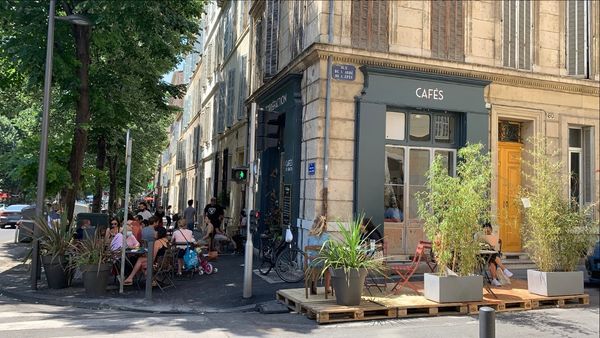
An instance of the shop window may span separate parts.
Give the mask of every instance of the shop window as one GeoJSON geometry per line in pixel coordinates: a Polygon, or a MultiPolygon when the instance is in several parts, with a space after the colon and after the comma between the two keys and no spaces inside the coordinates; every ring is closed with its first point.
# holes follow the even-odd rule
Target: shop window
{"type": "Polygon", "coordinates": [[[434,124],[433,122],[434,130],[434,138],[435,142],[446,143],[453,143],[454,139],[454,134],[455,124],[454,117],[449,115],[434,115],[434,124]]]}
{"type": "Polygon", "coordinates": [[[592,203],[594,191],[593,177],[594,167],[593,160],[594,156],[593,141],[593,132],[591,127],[574,127],[569,129],[569,150],[568,163],[570,174],[570,197],[575,205],[587,204],[592,203]]]}
{"type": "Polygon", "coordinates": [[[434,153],[434,159],[439,156],[442,160],[442,163],[445,168],[450,176],[454,176],[455,165],[454,164],[454,151],[446,150],[435,150],[434,153]]]}
{"type": "Polygon", "coordinates": [[[384,217],[386,222],[402,222],[404,219],[403,211],[404,195],[405,150],[400,147],[390,146],[386,146],[385,178],[384,193],[384,217]]]}
{"type": "Polygon", "coordinates": [[[426,177],[426,173],[430,166],[430,149],[410,149],[409,156],[409,196],[409,217],[413,219],[418,218],[417,209],[417,202],[415,195],[420,192],[425,190],[426,177]]]}
{"type": "Polygon", "coordinates": [[[398,112],[386,112],[386,139],[391,140],[405,140],[405,114],[398,112]]]}
{"type": "Polygon", "coordinates": [[[409,124],[410,131],[410,141],[430,141],[430,116],[425,114],[410,114],[410,126],[409,124]]]}

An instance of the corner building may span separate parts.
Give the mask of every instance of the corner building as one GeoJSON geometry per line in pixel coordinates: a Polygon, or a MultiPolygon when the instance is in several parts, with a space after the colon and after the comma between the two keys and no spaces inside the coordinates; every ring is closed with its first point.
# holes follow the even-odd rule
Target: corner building
{"type": "Polygon", "coordinates": [[[250,8],[250,97],[245,101],[258,103],[257,156],[261,161],[256,207],[263,212],[263,227],[299,226],[302,240],[316,216],[326,214],[335,232],[335,220],[347,221],[354,214],[364,212],[383,228],[390,254],[405,255],[413,252],[419,240],[425,238],[414,195],[424,189],[425,175],[435,155],[442,155],[450,173],[455,172],[457,150],[468,142],[482,142],[492,154],[493,177],[492,190],[494,223],[508,253],[523,251],[520,235],[522,220],[516,198],[519,189],[526,184],[523,161],[530,146],[528,138],[541,133],[555,142],[572,177],[563,191],[582,204],[598,201],[600,157],[598,153],[600,120],[599,2],[583,0],[555,1],[403,1],[287,1],[252,1],[250,8]],[[401,219],[385,218],[385,209],[395,202],[403,214],[401,219]]]}

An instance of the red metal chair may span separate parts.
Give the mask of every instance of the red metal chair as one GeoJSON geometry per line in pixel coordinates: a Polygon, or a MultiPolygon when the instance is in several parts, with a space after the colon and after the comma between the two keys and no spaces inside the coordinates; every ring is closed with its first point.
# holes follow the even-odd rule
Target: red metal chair
{"type": "Polygon", "coordinates": [[[422,257],[425,250],[425,246],[423,243],[419,243],[416,249],[415,254],[412,260],[409,264],[390,264],[389,266],[400,278],[392,289],[392,291],[396,294],[400,293],[403,287],[405,286],[409,287],[419,294],[419,291],[417,287],[409,281],[412,276],[418,268],[422,257]]]}
{"type": "Polygon", "coordinates": [[[423,257],[423,259],[427,265],[430,269],[431,272],[435,272],[436,266],[437,268],[437,263],[433,255],[432,248],[432,243],[427,241],[420,241],[419,244],[423,244],[424,248],[423,257]]]}

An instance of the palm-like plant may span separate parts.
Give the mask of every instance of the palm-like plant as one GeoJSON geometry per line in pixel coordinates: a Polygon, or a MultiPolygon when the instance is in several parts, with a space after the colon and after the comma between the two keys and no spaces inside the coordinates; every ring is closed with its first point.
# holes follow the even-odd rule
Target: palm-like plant
{"type": "Polygon", "coordinates": [[[50,256],[50,263],[59,263],[67,255],[71,246],[71,242],[73,238],[74,231],[70,228],[66,222],[56,221],[49,225],[45,219],[38,219],[35,223],[35,225],[39,231],[38,241],[39,241],[41,256],[50,256]]]}
{"type": "Polygon", "coordinates": [[[102,239],[98,232],[93,238],[90,238],[79,241],[73,242],[70,247],[70,251],[72,255],[71,261],[71,265],[78,267],[89,265],[97,265],[99,271],[101,265],[111,263],[113,259],[113,254],[102,239]]]}

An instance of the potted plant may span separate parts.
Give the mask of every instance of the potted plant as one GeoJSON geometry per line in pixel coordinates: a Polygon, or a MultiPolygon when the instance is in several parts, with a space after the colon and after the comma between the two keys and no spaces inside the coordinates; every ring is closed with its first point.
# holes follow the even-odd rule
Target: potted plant
{"type": "Polygon", "coordinates": [[[328,268],[331,274],[332,285],[335,291],[336,301],[338,305],[354,306],[360,304],[364,283],[366,276],[369,271],[380,273],[383,271],[383,262],[382,258],[373,258],[369,251],[366,240],[361,234],[361,228],[363,217],[361,216],[351,220],[347,226],[338,221],[339,235],[337,239],[331,238],[324,243],[317,257],[314,261],[315,264],[322,266],[322,275],[328,268]]]}
{"type": "Polygon", "coordinates": [[[559,151],[549,151],[555,147],[546,138],[538,136],[530,139],[534,149],[528,152],[531,160],[526,162],[530,174],[526,175],[529,183],[527,187],[522,189],[521,195],[523,199],[525,220],[522,229],[525,247],[538,269],[527,269],[528,292],[545,296],[582,294],[584,289],[584,271],[576,271],[579,262],[593,244],[598,222],[593,220],[593,205],[581,206],[569,198],[565,192],[565,182],[570,182],[571,177],[567,175],[562,161],[558,161],[559,151]]]}
{"type": "Polygon", "coordinates": [[[100,296],[105,294],[108,279],[112,265],[112,253],[108,247],[101,238],[98,232],[93,238],[81,240],[76,242],[71,245],[71,264],[79,268],[83,274],[83,281],[86,292],[89,296],[100,296]]]}
{"type": "Polygon", "coordinates": [[[438,274],[425,273],[424,278],[424,297],[437,302],[451,302],[480,301],[483,296],[482,286],[483,282],[482,276],[475,274],[480,263],[478,255],[480,246],[475,234],[480,230],[479,223],[489,219],[491,170],[489,154],[483,154],[483,144],[472,144],[458,150],[459,159],[456,169],[456,176],[451,176],[441,157],[438,155],[427,173],[426,190],[417,194],[419,216],[423,219],[425,233],[433,242],[432,248],[438,265],[438,274]]]}
{"type": "Polygon", "coordinates": [[[67,287],[70,283],[71,269],[69,269],[68,254],[71,241],[73,237],[73,231],[69,229],[68,225],[64,222],[56,221],[50,225],[44,219],[36,221],[36,226],[40,234],[38,238],[40,249],[41,258],[49,289],[58,289],[67,287]]]}

